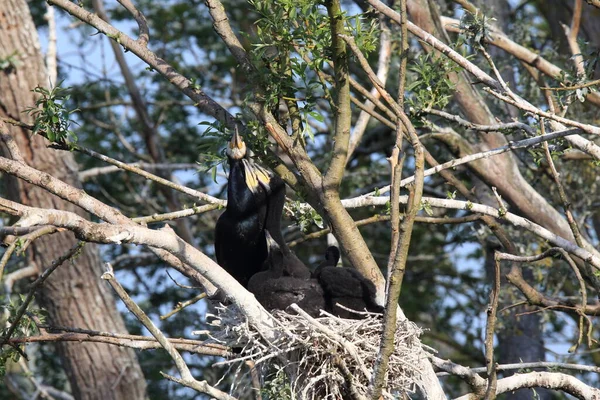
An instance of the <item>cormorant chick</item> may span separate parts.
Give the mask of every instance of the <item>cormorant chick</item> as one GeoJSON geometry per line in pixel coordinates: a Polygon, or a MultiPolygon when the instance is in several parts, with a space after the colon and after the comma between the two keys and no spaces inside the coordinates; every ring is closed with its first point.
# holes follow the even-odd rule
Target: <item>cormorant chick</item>
{"type": "Polygon", "coordinates": [[[318,280],[323,290],[325,298],[325,310],[332,314],[342,318],[358,319],[362,318],[360,314],[350,312],[336,305],[339,304],[350,309],[358,311],[362,311],[366,310],[370,312],[382,313],[384,309],[375,302],[376,290],[374,283],[363,277],[356,269],[336,267],[340,257],[339,249],[333,245],[326,250],[325,259],[317,268],[313,273],[313,278],[318,280]]]}
{"type": "MultiPolygon", "coordinates": [[[[279,251],[281,251],[282,255],[285,259],[285,264],[282,272],[284,276],[289,276],[304,279],[309,279],[311,275],[309,268],[290,250],[282,234],[281,227],[281,221],[285,200],[285,184],[279,176],[267,172],[270,178],[268,182],[261,182],[264,186],[267,193],[267,213],[266,217],[265,228],[270,234],[273,240],[277,243],[279,251]]],[[[258,168],[262,168],[257,165],[258,168]]]]}
{"type": "Polygon", "coordinates": [[[268,256],[265,266],[264,271],[256,273],[249,281],[248,290],[253,293],[258,301],[268,310],[278,309],[285,310],[293,303],[297,303],[299,307],[312,316],[317,317],[321,309],[325,308],[324,294],[319,282],[313,279],[304,279],[291,276],[286,276],[285,272],[289,269],[290,263],[296,262],[287,255],[266,229],[266,236],[268,251],[268,256]]]}

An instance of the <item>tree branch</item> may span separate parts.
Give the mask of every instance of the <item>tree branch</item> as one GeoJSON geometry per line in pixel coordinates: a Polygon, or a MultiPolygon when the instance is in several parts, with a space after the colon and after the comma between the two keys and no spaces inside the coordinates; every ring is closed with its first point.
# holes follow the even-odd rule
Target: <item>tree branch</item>
{"type": "Polygon", "coordinates": [[[348,67],[348,56],[345,42],[340,36],[345,32],[344,17],[339,0],[327,0],[325,3],[329,17],[332,40],[331,47],[334,65],[334,99],[335,105],[333,110],[334,118],[334,131],[332,159],[323,179],[323,189],[326,196],[339,196],[339,186],[343,177],[346,161],[348,157],[351,121],[350,94],[350,87],[348,67]]]}
{"type": "Polygon", "coordinates": [[[75,256],[82,248],[85,243],[79,242],[62,256],[55,260],[33,283],[22,304],[16,312],[11,324],[6,333],[1,339],[0,344],[0,348],[7,344],[13,334],[18,327],[20,321],[34,297],[35,292],[56,269],[66,261],[75,256]]]}
{"type": "MultiPolygon", "coordinates": [[[[427,197],[423,197],[422,202],[431,206],[436,207],[461,210],[487,215],[505,220],[513,225],[527,230],[578,257],[583,259],[593,265],[595,268],[600,270],[600,257],[585,249],[581,248],[574,243],[559,236],[525,218],[516,215],[509,212],[499,215],[498,209],[469,201],[464,201],[449,199],[442,199],[427,197]]],[[[389,201],[389,197],[385,196],[373,197],[361,197],[342,200],[342,204],[348,208],[355,208],[367,206],[384,205],[389,201]]],[[[400,196],[400,202],[406,204],[407,200],[407,196],[400,196]]]]}
{"type": "Polygon", "coordinates": [[[211,386],[205,381],[200,382],[194,378],[185,361],[174,346],[154,324],[138,305],[131,299],[125,290],[116,279],[110,265],[106,262],[107,270],[101,277],[106,280],[126,306],[156,339],[174,361],[181,377],[178,381],[182,384],[186,386],[207,394],[218,399],[229,400],[236,400],[233,397],[211,386]]]}
{"type": "MultiPolygon", "coordinates": [[[[587,385],[582,382],[573,376],[561,373],[547,372],[531,372],[523,374],[516,374],[509,377],[498,380],[496,392],[496,395],[504,393],[511,392],[524,388],[532,388],[539,387],[556,390],[560,390],[572,395],[580,399],[589,400],[595,400],[599,398],[600,394],[600,390],[587,385]]],[[[470,400],[475,398],[470,394],[456,398],[455,400],[470,400]]]]}
{"type": "MultiPolygon", "coordinates": [[[[32,336],[19,338],[12,338],[7,342],[14,345],[32,343],[63,342],[87,342],[102,343],[139,350],[158,349],[163,348],[155,338],[135,335],[125,335],[113,333],[106,335],[102,332],[90,331],[87,333],[72,332],[56,333],[47,333],[36,336],[32,336]]],[[[200,341],[187,339],[183,339],[169,338],[168,341],[178,350],[196,354],[212,356],[227,357],[231,355],[227,349],[222,346],[216,345],[207,345],[200,341]]]]}

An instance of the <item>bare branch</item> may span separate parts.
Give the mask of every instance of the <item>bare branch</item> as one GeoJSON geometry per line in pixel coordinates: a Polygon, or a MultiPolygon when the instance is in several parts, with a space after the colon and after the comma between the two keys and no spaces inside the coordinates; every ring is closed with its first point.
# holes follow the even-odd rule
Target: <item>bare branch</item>
{"type": "Polygon", "coordinates": [[[181,377],[178,381],[184,385],[190,387],[214,397],[218,399],[233,400],[236,399],[223,392],[207,384],[206,381],[198,382],[192,375],[185,361],[174,346],[154,324],[138,305],[132,300],[124,289],[116,279],[112,270],[109,263],[106,263],[108,271],[102,275],[102,279],[107,280],[110,285],[127,307],[155,338],[168,353],[175,363],[181,377]]]}
{"type": "Polygon", "coordinates": [[[506,103],[510,104],[534,115],[558,122],[565,125],[581,129],[584,132],[596,135],[600,135],[600,128],[595,126],[568,119],[552,113],[544,111],[519,98],[510,91],[511,95],[506,95],[488,88],[484,87],[483,90],[506,103]],[[519,99],[515,101],[514,96],[519,99]]]}
{"type": "MultiPolygon", "coordinates": [[[[197,169],[199,164],[179,163],[168,163],[164,164],[146,163],[135,163],[131,164],[126,164],[126,165],[147,170],[178,170],[197,169]]],[[[113,166],[93,168],[79,172],[79,179],[83,182],[93,177],[112,173],[122,171],[123,169],[116,165],[113,166]]]]}
{"type": "MultiPolygon", "coordinates": [[[[380,21],[381,30],[379,42],[379,54],[377,72],[377,76],[380,81],[386,82],[390,66],[392,43],[390,30],[382,19],[380,21]]],[[[373,113],[376,105],[372,102],[368,102],[363,110],[360,114],[353,128],[348,151],[348,161],[354,152],[360,141],[366,129],[371,116],[375,116],[373,113]]],[[[380,95],[376,88],[371,88],[370,95],[377,99],[380,95]]],[[[353,103],[357,104],[358,100],[353,99],[353,103]]]]}
{"type": "MultiPolygon", "coordinates": [[[[536,68],[552,79],[560,76],[566,72],[557,66],[551,63],[538,54],[523,46],[513,41],[496,27],[491,27],[491,35],[485,38],[486,42],[500,48],[523,62],[536,68]]],[[[446,31],[456,32],[460,31],[460,23],[457,19],[446,17],[441,17],[442,22],[446,31]]],[[[586,100],[590,101],[597,106],[600,106],[600,94],[592,92],[586,96],[586,100]]]]}
{"type": "MultiPolygon", "coordinates": [[[[584,247],[584,245],[580,230],[573,216],[571,209],[571,204],[567,197],[566,193],[560,179],[560,175],[555,167],[549,147],[547,142],[543,142],[545,157],[548,164],[554,180],[558,189],[559,195],[562,202],[566,217],[576,242],[580,247],[584,247]]],[[[541,125],[542,135],[545,134],[544,120],[542,118],[541,125]]]]}
{"type": "Polygon", "coordinates": [[[323,178],[325,196],[339,196],[339,188],[349,154],[349,148],[351,121],[350,92],[348,52],[346,45],[341,36],[346,30],[340,0],[330,0],[325,2],[329,18],[331,34],[331,50],[333,54],[334,70],[334,100],[335,104],[333,109],[334,121],[334,132],[332,157],[328,168],[323,178]]]}
{"type": "Polygon", "coordinates": [[[571,24],[570,27],[563,25],[567,37],[567,41],[571,50],[573,62],[578,76],[581,77],[585,76],[585,68],[583,56],[579,45],[577,39],[580,27],[583,8],[583,0],[575,0],[571,24]]]}
{"type": "Polygon", "coordinates": [[[175,183],[156,175],[150,173],[135,166],[137,164],[127,164],[84,147],[74,144],[72,144],[73,149],[82,153],[93,157],[113,165],[123,170],[132,172],[170,188],[181,192],[205,202],[213,204],[218,204],[224,206],[227,202],[204,193],[175,183]]]}
{"type": "MultiPolygon", "coordinates": [[[[500,364],[496,366],[497,371],[520,370],[539,368],[575,370],[576,371],[600,373],[600,367],[578,364],[538,361],[540,362],[527,362],[508,364],[500,364]]],[[[434,356],[434,365],[439,368],[448,372],[436,374],[439,376],[456,375],[460,376],[459,373],[455,373],[452,369],[448,369],[441,366],[436,361],[434,356]]],[[[472,368],[464,367],[456,364],[452,364],[467,369],[466,373],[472,373],[476,374],[486,372],[487,367],[480,367],[472,368]]],[[[436,359],[442,361],[444,360],[436,359]]]]}
{"type": "MultiPolygon", "coordinates": [[[[534,223],[527,219],[508,212],[500,217],[498,209],[480,204],[450,199],[442,199],[427,197],[423,197],[422,202],[434,207],[464,210],[503,219],[517,227],[523,228],[529,231],[576,256],[581,258],[593,265],[596,269],[600,269],[600,258],[593,249],[586,250],[580,247],[570,241],[563,238],[534,223]]],[[[385,205],[390,198],[386,196],[372,197],[362,197],[342,200],[342,204],[348,208],[354,208],[366,206],[381,205],[385,205]]],[[[407,200],[407,196],[400,196],[400,202],[406,204],[407,200]]]]}
{"type": "Polygon", "coordinates": [[[66,253],[53,262],[40,276],[40,277],[33,282],[32,286],[15,315],[12,323],[5,335],[1,339],[0,344],[0,348],[4,346],[9,340],[19,325],[20,321],[34,297],[36,291],[44,282],[52,272],[53,272],[66,261],[75,256],[82,248],[84,244],[83,242],[79,242],[66,253]]]}
{"type": "MultiPolygon", "coordinates": [[[[18,344],[56,342],[89,342],[102,343],[141,350],[158,349],[163,348],[156,338],[136,335],[124,335],[115,333],[105,334],[104,332],[90,331],[86,333],[82,333],[75,331],[69,331],[62,333],[47,333],[36,336],[32,336],[20,338],[11,338],[7,343],[16,345],[18,344]]],[[[168,341],[178,350],[196,354],[225,357],[231,355],[224,346],[216,345],[208,345],[201,341],[186,339],[169,338],[168,341]]]]}
{"type": "Polygon", "coordinates": [[[496,396],[497,377],[496,370],[496,363],[494,357],[494,339],[500,290],[500,265],[499,260],[495,260],[494,278],[494,282],[490,296],[490,303],[487,310],[487,318],[485,340],[486,371],[488,376],[487,388],[485,395],[485,400],[494,400],[496,396]]]}
{"type": "Polygon", "coordinates": [[[56,23],[54,13],[54,8],[48,4],[46,4],[46,11],[44,18],[48,24],[48,45],[45,58],[46,62],[46,68],[48,73],[48,77],[51,88],[57,84],[57,51],[56,44],[57,40],[56,33],[56,23]]]}
{"type": "MultiPolygon", "coordinates": [[[[477,374],[474,370],[452,362],[449,360],[444,360],[433,355],[431,358],[432,363],[435,367],[444,371],[448,374],[457,376],[466,382],[470,386],[477,396],[481,396],[485,394],[486,380],[477,374]]],[[[487,367],[485,367],[476,372],[487,372],[487,367]]]]}
{"type": "Polygon", "coordinates": [[[164,315],[160,316],[160,320],[164,320],[174,315],[182,310],[187,307],[196,303],[206,297],[206,293],[202,293],[189,300],[182,302],[178,303],[174,309],[168,313],[164,315]]]}
{"type": "Polygon", "coordinates": [[[524,131],[531,136],[535,136],[535,131],[529,125],[519,122],[503,123],[492,125],[486,125],[476,124],[459,117],[459,116],[448,113],[440,110],[430,109],[424,110],[424,112],[444,118],[455,122],[467,128],[479,131],[486,132],[503,131],[507,130],[520,129],[524,131]]]}
{"type": "Polygon", "coordinates": [[[138,25],[140,32],[139,36],[137,40],[142,46],[147,46],[149,39],[149,31],[147,22],[145,17],[135,6],[130,0],[117,0],[120,4],[130,12],[136,21],[138,25]]]}
{"type": "MultiPolygon", "coordinates": [[[[572,395],[580,399],[589,400],[594,400],[599,398],[600,394],[600,390],[587,385],[571,375],[567,375],[562,373],[546,372],[532,372],[523,374],[516,374],[509,377],[498,380],[496,395],[514,391],[523,388],[532,388],[539,387],[556,390],[560,390],[572,395]]],[[[473,398],[471,394],[460,397],[454,400],[468,400],[473,398]]]]}
{"type": "Polygon", "coordinates": [[[195,206],[188,209],[161,214],[154,214],[149,216],[132,218],[132,222],[133,221],[140,224],[146,224],[151,223],[162,222],[190,216],[199,214],[217,209],[222,206],[218,204],[210,204],[206,205],[200,206],[195,206]]]}
{"type": "MultiPolygon", "coordinates": [[[[461,158],[455,159],[428,169],[424,171],[425,177],[429,176],[444,170],[452,168],[484,158],[486,158],[505,153],[506,152],[517,149],[531,147],[547,141],[553,140],[559,138],[577,134],[580,129],[569,129],[555,132],[554,132],[514,142],[509,142],[509,144],[490,150],[469,155],[461,158]]],[[[413,176],[401,180],[401,186],[403,187],[415,181],[413,176]]],[[[387,193],[390,189],[389,185],[378,190],[379,193],[387,193]]],[[[362,196],[372,196],[375,192],[371,192],[362,196]]]]}
{"type": "MultiPolygon", "coordinates": [[[[356,44],[353,37],[341,34],[338,36],[345,41],[358,59],[361,66],[382,96],[393,109],[397,117],[397,134],[396,147],[399,152],[402,141],[403,129],[405,130],[410,143],[414,150],[415,174],[415,184],[408,199],[408,212],[400,225],[400,234],[398,238],[387,291],[384,319],[384,325],[379,354],[374,369],[374,374],[369,389],[371,398],[377,400],[381,395],[384,381],[388,366],[389,359],[394,347],[394,334],[396,326],[398,307],[398,299],[400,294],[414,222],[420,207],[423,190],[425,151],[411,122],[404,112],[402,105],[404,101],[396,102],[386,90],[383,83],[379,80],[370,67],[366,59],[356,44]]],[[[407,21],[406,10],[406,5],[403,1],[402,23],[406,25],[407,21]]],[[[393,162],[395,176],[399,182],[399,170],[393,162]]],[[[404,39],[406,41],[406,29],[404,28],[404,39]]],[[[403,48],[407,52],[407,42],[403,48]]],[[[403,97],[403,92],[398,95],[403,97]]],[[[400,89],[404,85],[400,83],[400,89]]]]}
{"type": "Polygon", "coordinates": [[[116,40],[124,47],[139,57],[155,70],[165,77],[169,82],[175,86],[194,101],[196,106],[202,111],[227,125],[228,127],[233,128],[237,123],[235,119],[230,113],[202,91],[197,85],[192,85],[191,81],[179,73],[166,62],[154,53],[148,50],[146,46],[130,37],[104,21],[98,16],[88,11],[69,0],[48,0],[49,4],[58,6],[70,14],[92,26],[107,36],[116,40]]]}
{"type": "Polygon", "coordinates": [[[0,283],[2,280],[4,270],[7,263],[14,251],[18,249],[18,253],[23,253],[32,242],[42,236],[55,233],[61,230],[53,226],[40,226],[42,227],[12,228],[1,228],[0,233],[0,238],[6,234],[5,232],[14,232],[18,234],[19,231],[30,231],[20,238],[14,238],[0,260],[0,283]]]}

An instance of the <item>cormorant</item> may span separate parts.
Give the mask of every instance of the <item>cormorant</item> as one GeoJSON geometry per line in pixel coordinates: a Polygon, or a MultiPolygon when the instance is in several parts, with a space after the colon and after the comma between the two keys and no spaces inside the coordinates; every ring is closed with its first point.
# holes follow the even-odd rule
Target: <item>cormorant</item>
{"type": "Polygon", "coordinates": [[[228,199],[226,209],[217,221],[215,235],[215,250],[217,261],[221,266],[245,287],[252,276],[261,270],[267,257],[267,248],[264,230],[267,217],[267,201],[269,176],[265,176],[265,170],[256,166],[252,161],[246,158],[247,150],[244,142],[236,130],[226,150],[230,168],[227,191],[228,199]]]}
{"type": "Polygon", "coordinates": [[[226,150],[230,167],[228,182],[228,201],[226,210],[217,221],[215,239],[215,250],[218,263],[242,284],[246,287],[250,278],[261,270],[267,257],[267,247],[264,230],[268,229],[279,246],[286,261],[282,275],[306,279],[310,278],[310,271],[287,246],[281,232],[281,220],[285,199],[285,185],[282,179],[254,162],[248,158],[246,145],[236,130],[226,150]]]}
{"type": "Polygon", "coordinates": [[[273,174],[259,166],[254,165],[263,172],[260,176],[268,179],[260,179],[261,184],[267,193],[267,212],[265,224],[265,229],[269,231],[273,239],[277,244],[285,260],[283,275],[304,279],[309,279],[311,275],[309,268],[289,249],[282,234],[281,227],[281,221],[285,200],[285,184],[281,178],[275,174],[273,174]]]}
{"type": "Polygon", "coordinates": [[[340,257],[340,253],[338,248],[332,245],[326,249],[325,259],[317,268],[313,273],[313,278],[317,280],[323,289],[325,300],[325,310],[332,314],[343,318],[360,319],[362,315],[345,310],[335,304],[339,304],[350,309],[358,311],[362,311],[366,310],[370,312],[382,313],[384,309],[375,302],[376,290],[374,283],[363,277],[356,269],[336,267],[340,257]]]}
{"type": "Polygon", "coordinates": [[[253,293],[258,301],[268,310],[278,309],[286,310],[291,304],[295,303],[306,312],[315,317],[319,316],[320,310],[325,308],[324,293],[318,281],[314,279],[306,279],[290,276],[286,276],[285,272],[289,267],[290,258],[273,238],[268,230],[265,231],[268,250],[268,257],[266,261],[264,270],[255,274],[249,281],[248,290],[253,293]]]}

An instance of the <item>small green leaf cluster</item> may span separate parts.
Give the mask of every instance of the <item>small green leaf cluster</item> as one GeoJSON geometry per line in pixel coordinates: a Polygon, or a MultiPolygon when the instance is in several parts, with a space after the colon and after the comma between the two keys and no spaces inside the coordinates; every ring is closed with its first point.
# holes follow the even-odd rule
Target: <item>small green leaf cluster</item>
{"type": "Polygon", "coordinates": [[[420,210],[423,210],[428,216],[432,216],[433,214],[432,206],[431,205],[429,201],[421,201],[420,206],[420,210]]]}
{"type": "Polygon", "coordinates": [[[63,104],[70,99],[69,88],[62,88],[59,86],[49,89],[39,86],[32,90],[40,95],[36,103],[36,107],[29,107],[24,111],[34,118],[33,134],[44,134],[49,141],[63,145],[77,142],[77,137],[69,128],[72,121],[71,114],[79,110],[68,110],[63,104]]]}
{"type": "Polygon", "coordinates": [[[264,98],[260,99],[270,108],[277,108],[281,99],[302,102],[300,112],[305,115],[313,111],[317,98],[322,95],[322,84],[310,70],[321,70],[323,65],[330,59],[328,47],[331,42],[331,35],[327,16],[321,6],[314,1],[268,0],[251,0],[250,3],[261,17],[255,22],[256,32],[254,47],[251,53],[254,64],[260,66],[257,76],[264,90],[264,98]],[[301,57],[311,52],[314,56],[310,61],[301,57]]]}
{"type": "MultiPolygon", "coordinates": [[[[588,52],[582,51],[582,53],[573,55],[571,59],[578,57],[583,57],[584,74],[579,74],[572,64],[570,66],[571,70],[567,72],[564,68],[555,78],[559,83],[566,87],[573,87],[573,90],[559,91],[555,92],[561,104],[566,105],[572,103],[573,96],[581,103],[585,102],[586,96],[591,93],[597,91],[596,85],[586,86],[582,86],[594,77],[595,71],[600,60],[600,49],[588,52]]],[[[583,42],[581,46],[586,46],[583,42]]]]}
{"type": "Polygon", "coordinates": [[[17,362],[19,360],[20,356],[19,352],[13,347],[6,346],[0,353],[0,378],[3,378],[6,374],[7,370],[6,366],[9,361],[17,362]]]}
{"type": "Polygon", "coordinates": [[[9,71],[13,69],[18,67],[20,65],[20,61],[18,59],[18,54],[16,51],[12,53],[6,56],[7,57],[0,58],[0,70],[3,71],[9,71]]]}
{"type": "Polygon", "coordinates": [[[379,20],[370,16],[368,17],[364,14],[359,14],[348,18],[351,28],[351,33],[354,38],[356,43],[359,48],[366,56],[377,49],[378,43],[378,39],[380,35],[379,20]]]}
{"type": "Polygon", "coordinates": [[[279,368],[275,373],[270,376],[270,379],[267,379],[264,384],[260,391],[261,396],[265,400],[287,400],[292,398],[292,393],[290,384],[287,376],[283,368],[279,368]]]}
{"type": "Polygon", "coordinates": [[[303,233],[307,233],[312,225],[316,225],[318,228],[323,229],[324,225],[323,219],[313,208],[307,207],[299,201],[294,201],[289,204],[288,210],[289,214],[294,221],[299,227],[303,233]]]}
{"type": "Polygon", "coordinates": [[[461,19],[459,27],[461,32],[461,39],[466,43],[471,45],[475,51],[481,47],[485,47],[485,42],[492,39],[490,32],[489,23],[491,21],[495,21],[495,18],[489,18],[480,13],[474,14],[465,9],[465,13],[461,19]]]}
{"type": "MultiPolygon", "coordinates": [[[[535,147],[527,150],[536,165],[539,166],[546,161],[546,157],[545,150],[541,147],[535,147]]],[[[550,153],[553,160],[556,160],[563,156],[566,148],[564,142],[559,140],[557,144],[550,145],[550,153]]]]}
{"type": "MultiPolygon", "coordinates": [[[[17,322],[18,325],[12,334],[13,337],[23,337],[30,336],[32,332],[37,331],[37,326],[30,316],[34,315],[38,317],[40,321],[44,322],[44,317],[41,310],[33,310],[24,314],[17,322]]],[[[8,312],[8,322],[0,332],[0,338],[4,338],[8,332],[10,328],[15,322],[17,311],[23,303],[25,301],[26,295],[20,293],[18,302],[14,303],[12,301],[5,306],[8,312]]],[[[6,363],[10,361],[18,361],[20,354],[14,346],[5,346],[0,353],[0,378],[3,377],[6,372],[6,363]]]]}
{"type": "Polygon", "coordinates": [[[207,122],[202,122],[198,125],[206,125],[207,127],[200,135],[201,139],[198,148],[198,170],[201,172],[206,172],[210,171],[214,182],[216,183],[217,167],[226,160],[226,156],[224,150],[226,143],[230,140],[231,136],[223,132],[223,128],[219,122],[216,121],[211,123],[207,122]]]}
{"type": "MultiPolygon", "coordinates": [[[[308,0],[295,1],[289,0],[250,0],[250,4],[261,17],[255,22],[256,36],[251,39],[254,43],[251,55],[253,63],[258,69],[256,77],[264,91],[259,101],[264,102],[267,107],[274,110],[278,109],[281,101],[294,102],[298,108],[297,114],[302,120],[313,119],[324,123],[324,118],[316,109],[318,99],[328,96],[328,84],[319,78],[318,72],[328,69],[332,59],[331,46],[332,40],[329,16],[321,3],[308,0]]],[[[377,49],[378,25],[376,18],[365,24],[363,14],[348,16],[343,13],[346,32],[354,36],[356,42],[363,52],[368,53],[377,49]]],[[[314,139],[314,133],[308,123],[303,123],[301,135],[314,139]]],[[[251,94],[254,100],[257,94],[251,94]]]]}
{"type": "Polygon", "coordinates": [[[410,107],[416,111],[433,108],[444,108],[448,103],[454,93],[455,86],[451,81],[448,74],[452,72],[457,72],[459,67],[446,58],[439,57],[429,54],[417,56],[409,68],[416,76],[411,84],[407,88],[410,93],[408,100],[410,107]]]}

